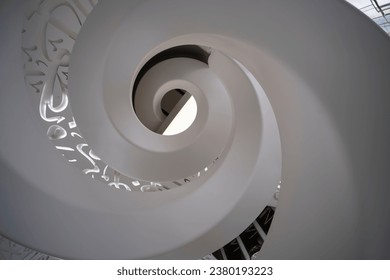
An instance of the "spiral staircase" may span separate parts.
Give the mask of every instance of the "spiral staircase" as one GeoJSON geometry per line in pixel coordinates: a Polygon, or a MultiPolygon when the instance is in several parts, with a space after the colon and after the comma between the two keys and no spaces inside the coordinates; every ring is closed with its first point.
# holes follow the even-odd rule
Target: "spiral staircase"
{"type": "Polygon", "coordinates": [[[1,46],[0,161],[2,178],[0,188],[0,259],[271,259],[368,259],[389,258],[390,241],[389,204],[389,137],[390,40],[388,36],[389,5],[383,1],[349,1],[374,20],[385,32],[355,8],[342,0],[322,1],[210,1],[46,0],[3,1],[0,7],[1,36],[4,40],[1,46]]]}

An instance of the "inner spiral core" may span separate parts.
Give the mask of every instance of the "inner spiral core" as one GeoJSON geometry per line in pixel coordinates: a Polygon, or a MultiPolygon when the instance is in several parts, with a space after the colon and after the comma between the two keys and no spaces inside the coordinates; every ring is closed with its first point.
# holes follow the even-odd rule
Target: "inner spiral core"
{"type": "Polygon", "coordinates": [[[150,94],[157,95],[150,98],[144,97],[142,92],[136,92],[140,82],[148,72],[151,69],[158,64],[174,58],[187,58],[196,60],[206,64],[209,56],[208,48],[195,45],[184,45],[170,48],[159,53],[150,59],[140,70],[135,81],[132,93],[133,106],[136,114],[141,123],[150,130],[161,135],[170,136],[179,134],[187,130],[194,122],[198,112],[198,104],[196,99],[190,91],[180,86],[167,90],[162,93],[155,92],[150,94]]]}

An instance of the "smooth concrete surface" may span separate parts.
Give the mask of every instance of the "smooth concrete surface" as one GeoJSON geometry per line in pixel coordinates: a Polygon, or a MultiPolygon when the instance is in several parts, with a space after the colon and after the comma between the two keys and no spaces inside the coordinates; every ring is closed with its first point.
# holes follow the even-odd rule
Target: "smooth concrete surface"
{"type": "MultiPolygon", "coordinates": [[[[110,62],[102,68],[91,67],[91,77],[107,77],[115,66],[133,70],[125,74],[134,78],[143,62],[165,48],[183,44],[193,44],[210,47],[237,61],[247,69],[264,90],[266,99],[258,95],[260,105],[270,101],[279,129],[282,152],[282,186],[274,220],[260,255],[266,259],[390,259],[389,187],[390,135],[389,119],[390,89],[390,38],[367,18],[345,2],[337,0],[215,1],[106,1],[102,0],[88,18],[75,45],[75,56],[81,57],[84,44],[93,41],[96,53],[105,53],[110,62]],[[111,54],[129,52],[121,62],[111,54]]],[[[71,258],[198,258],[220,247],[240,233],[258,214],[272,192],[267,187],[278,181],[278,167],[266,166],[269,158],[274,159],[275,154],[264,149],[272,141],[259,131],[251,134],[244,126],[252,127],[268,116],[263,109],[260,119],[244,124],[245,116],[238,117],[236,127],[242,129],[245,135],[236,135],[230,140],[231,146],[219,168],[207,178],[201,179],[182,188],[147,196],[141,193],[126,196],[84,176],[80,171],[66,163],[51,145],[44,130],[40,129],[25,91],[21,54],[15,47],[21,45],[20,31],[22,27],[24,1],[8,1],[0,13],[2,46],[0,78],[2,86],[0,118],[1,136],[0,159],[1,165],[0,212],[8,214],[0,216],[0,233],[20,243],[56,256],[71,258]]]]}

